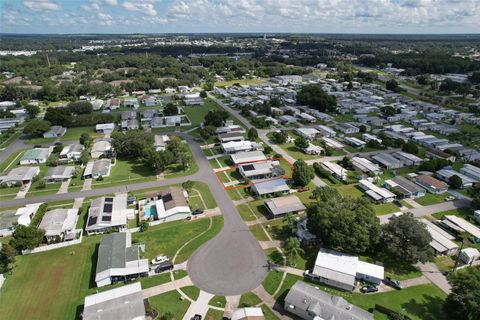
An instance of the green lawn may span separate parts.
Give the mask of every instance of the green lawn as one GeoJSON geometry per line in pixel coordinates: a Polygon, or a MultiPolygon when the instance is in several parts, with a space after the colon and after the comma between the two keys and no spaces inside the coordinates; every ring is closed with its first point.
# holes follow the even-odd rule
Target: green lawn
{"type": "Polygon", "coordinates": [[[175,270],[177,271],[173,271],[174,279],[176,280],[181,279],[187,276],[189,274],[184,270],[175,270]]]}
{"type": "Polygon", "coordinates": [[[204,121],[205,116],[210,110],[219,109],[220,107],[212,100],[208,98],[204,100],[204,104],[201,106],[193,106],[191,107],[187,106],[183,107],[184,110],[187,116],[190,120],[192,124],[193,127],[196,127],[200,125],[200,123],[204,121]]]}
{"type": "Polygon", "coordinates": [[[372,294],[352,294],[347,300],[360,307],[367,310],[374,307],[376,303],[407,315],[413,320],[436,320],[447,319],[443,311],[443,304],[447,295],[433,284],[421,285],[384,293],[372,294]]]}
{"type": "Polygon", "coordinates": [[[103,177],[103,181],[93,180],[92,183],[92,189],[104,188],[119,185],[124,185],[142,182],[151,181],[155,181],[156,177],[154,173],[148,168],[144,166],[141,162],[137,160],[133,160],[117,159],[115,165],[112,166],[110,174],[108,177],[103,177]]]}
{"type": "Polygon", "coordinates": [[[215,82],[215,86],[220,87],[227,87],[237,83],[241,85],[260,84],[261,84],[267,81],[267,79],[261,78],[259,79],[238,79],[226,81],[217,81],[215,82]]]}
{"type": "Polygon", "coordinates": [[[16,150],[18,151],[14,151],[5,161],[0,164],[0,172],[6,171],[16,167],[21,157],[20,158],[20,154],[24,152],[24,150],[16,150]]]}
{"type": "Polygon", "coordinates": [[[95,126],[88,126],[86,127],[77,127],[67,128],[67,131],[64,136],[59,140],[64,141],[70,141],[79,140],[80,137],[82,133],[88,133],[92,138],[96,138],[103,137],[103,134],[95,132],[95,126]]]}
{"type": "Polygon", "coordinates": [[[191,299],[195,301],[196,300],[197,300],[200,293],[200,289],[194,286],[187,286],[182,288],[181,287],[182,292],[186,295],[191,299]]]}
{"type": "Polygon", "coordinates": [[[225,312],[218,310],[214,310],[216,309],[209,308],[207,313],[205,317],[206,320],[222,320],[223,318],[223,313],[225,312]]]}
{"type": "Polygon", "coordinates": [[[169,272],[165,273],[161,273],[161,274],[149,277],[141,278],[140,283],[141,281],[142,289],[144,289],[148,288],[167,283],[171,281],[170,274],[169,272]]]}
{"type": "Polygon", "coordinates": [[[375,212],[377,216],[383,215],[400,211],[400,208],[394,204],[392,203],[386,203],[382,204],[377,204],[373,205],[375,212]]]}
{"type": "Polygon", "coordinates": [[[81,308],[76,308],[83,304],[84,296],[90,293],[89,288],[94,288],[94,275],[93,268],[96,257],[96,245],[101,238],[97,236],[92,237],[84,237],[82,244],[25,256],[17,256],[13,275],[8,277],[2,289],[2,297],[0,301],[0,314],[6,319],[76,319],[81,308]],[[24,301],[29,301],[28,305],[24,301]]]}
{"type": "Polygon", "coordinates": [[[22,134],[22,130],[18,130],[11,134],[7,133],[3,133],[0,137],[0,141],[2,141],[0,144],[0,148],[6,148],[22,134]]]}
{"type": "Polygon", "coordinates": [[[267,235],[262,229],[260,224],[255,225],[249,226],[250,231],[251,231],[255,238],[259,241],[267,241],[269,240],[267,235]]]}
{"type": "Polygon", "coordinates": [[[253,214],[248,205],[249,204],[241,204],[237,206],[237,210],[238,210],[240,215],[244,221],[251,221],[256,220],[256,216],[253,214]]]}
{"type": "Polygon", "coordinates": [[[357,184],[351,184],[347,185],[344,185],[337,187],[337,189],[341,195],[345,197],[346,196],[355,197],[355,198],[364,196],[364,193],[357,184]]]}
{"type": "Polygon", "coordinates": [[[240,308],[247,307],[253,307],[263,302],[262,301],[256,294],[255,294],[251,292],[246,292],[248,293],[243,294],[240,299],[239,306],[240,308]]]}
{"type": "Polygon", "coordinates": [[[211,306],[220,307],[222,308],[225,307],[226,303],[226,298],[223,296],[214,296],[209,302],[208,304],[211,306]]]}
{"type": "Polygon", "coordinates": [[[0,200],[7,200],[14,199],[17,194],[20,190],[20,187],[10,187],[6,188],[0,188],[0,200]]]}
{"type": "MultiPolygon", "coordinates": [[[[193,238],[208,229],[210,221],[207,218],[203,219],[188,221],[177,221],[166,223],[151,227],[146,232],[134,233],[131,238],[138,243],[145,243],[146,247],[145,255],[149,260],[161,254],[166,255],[171,258],[173,257],[180,247],[193,238]]],[[[223,217],[217,216],[212,218],[212,228],[205,234],[197,238],[184,248],[179,255],[174,263],[179,263],[184,261],[202,244],[211,238],[219,232],[223,225],[223,217]]]]}
{"type": "Polygon", "coordinates": [[[40,184],[47,172],[51,167],[49,167],[43,164],[44,165],[40,165],[40,172],[36,179],[32,184],[26,196],[27,197],[31,197],[43,195],[54,194],[59,190],[61,183],[53,183],[45,184],[45,187],[43,188],[40,187],[40,184]]]}
{"type": "Polygon", "coordinates": [[[426,193],[426,195],[422,197],[416,198],[415,201],[416,202],[421,205],[424,206],[426,206],[440,203],[445,202],[445,197],[449,196],[447,195],[449,194],[438,194],[426,193]]]}
{"type": "Polygon", "coordinates": [[[283,274],[283,272],[272,270],[267,275],[267,276],[263,282],[262,285],[267,292],[271,295],[273,295],[277,289],[280,284],[283,274]]]}
{"type": "Polygon", "coordinates": [[[177,320],[181,320],[190,306],[190,302],[187,300],[182,298],[179,292],[175,290],[152,297],[150,297],[149,300],[151,307],[159,312],[160,318],[167,313],[173,314],[173,319],[177,320]]]}
{"type": "Polygon", "coordinates": [[[68,192],[72,192],[79,191],[83,188],[84,181],[82,175],[82,170],[78,171],[80,172],[77,176],[72,178],[68,188],[68,192]]]}

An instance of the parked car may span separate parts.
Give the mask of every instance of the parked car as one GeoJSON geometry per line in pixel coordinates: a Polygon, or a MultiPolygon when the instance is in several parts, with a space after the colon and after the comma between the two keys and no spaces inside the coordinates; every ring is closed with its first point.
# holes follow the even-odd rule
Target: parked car
{"type": "Polygon", "coordinates": [[[194,215],[198,215],[204,213],[204,209],[203,208],[199,208],[195,210],[190,214],[194,215]]]}
{"type": "Polygon", "coordinates": [[[364,286],[359,290],[363,293],[369,293],[378,292],[378,288],[376,286],[372,285],[366,285],[368,286],[364,286]]]}
{"type": "Polygon", "coordinates": [[[161,255],[159,256],[158,256],[151,261],[151,264],[156,265],[166,262],[170,261],[169,260],[169,258],[167,256],[161,255]]]}
{"type": "Polygon", "coordinates": [[[56,146],[61,145],[62,145],[64,144],[60,141],[59,141],[55,142],[55,144],[56,146]]]}
{"type": "Polygon", "coordinates": [[[383,282],[390,286],[397,289],[402,289],[402,287],[399,281],[389,277],[386,277],[383,282]]]}
{"type": "Polygon", "coordinates": [[[162,263],[157,266],[156,265],[155,271],[156,273],[160,273],[168,270],[172,270],[174,267],[173,263],[172,263],[168,261],[163,263],[162,263]]]}
{"type": "Polygon", "coordinates": [[[198,314],[195,314],[194,317],[191,318],[191,320],[201,320],[202,318],[202,316],[198,314]]]}
{"type": "Polygon", "coordinates": [[[34,145],[34,148],[42,148],[42,145],[38,144],[34,145]]]}
{"type": "Polygon", "coordinates": [[[452,201],[456,199],[456,197],[452,196],[447,196],[445,199],[445,201],[452,201]]]}

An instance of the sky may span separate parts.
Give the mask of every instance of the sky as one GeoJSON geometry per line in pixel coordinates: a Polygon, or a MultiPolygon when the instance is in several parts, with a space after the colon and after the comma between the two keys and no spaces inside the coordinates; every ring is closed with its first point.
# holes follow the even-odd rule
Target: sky
{"type": "Polygon", "coordinates": [[[480,33],[480,0],[0,0],[0,32],[5,33],[191,33],[204,33],[252,32],[269,33],[281,32],[294,33],[403,33],[407,34],[438,33],[480,33]]]}

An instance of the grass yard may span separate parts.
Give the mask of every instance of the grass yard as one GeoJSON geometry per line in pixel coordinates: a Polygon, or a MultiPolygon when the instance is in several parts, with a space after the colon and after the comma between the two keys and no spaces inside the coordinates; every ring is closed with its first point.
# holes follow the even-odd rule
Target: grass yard
{"type": "Polygon", "coordinates": [[[3,201],[14,199],[19,191],[20,191],[20,187],[9,187],[7,188],[0,188],[0,200],[4,200],[3,201]]]}
{"type": "Polygon", "coordinates": [[[279,286],[280,285],[283,274],[283,272],[272,270],[267,275],[267,276],[263,282],[262,285],[267,292],[271,295],[273,295],[279,286]]]}
{"type": "Polygon", "coordinates": [[[449,194],[438,194],[426,193],[426,195],[415,199],[416,200],[414,201],[423,206],[426,206],[440,203],[445,202],[445,197],[449,196],[447,195],[449,194]]]}
{"type": "Polygon", "coordinates": [[[249,226],[250,231],[251,231],[255,238],[259,241],[268,241],[269,239],[267,235],[263,230],[260,224],[255,225],[249,226]]]}
{"type": "Polygon", "coordinates": [[[446,294],[433,284],[427,285],[421,285],[384,293],[372,294],[367,295],[358,293],[350,295],[347,300],[360,307],[367,310],[374,307],[376,303],[407,315],[413,320],[441,320],[446,318],[442,308],[446,297],[446,294]]]}
{"type": "Polygon", "coordinates": [[[225,307],[226,303],[226,298],[223,296],[214,296],[209,302],[208,304],[211,306],[220,307],[222,308],[225,307]]]}
{"type": "Polygon", "coordinates": [[[469,208],[457,208],[459,209],[454,209],[433,214],[432,216],[437,219],[441,219],[446,215],[454,215],[462,218],[475,224],[479,224],[473,218],[473,213],[471,209],[469,208]]]}
{"type": "Polygon", "coordinates": [[[348,185],[344,185],[337,187],[337,189],[341,195],[345,197],[346,196],[354,197],[355,198],[364,196],[364,194],[361,189],[357,184],[350,184],[348,185]]]}
{"type": "Polygon", "coordinates": [[[182,298],[179,292],[175,290],[152,297],[149,298],[150,305],[159,312],[159,316],[161,317],[166,314],[169,313],[173,315],[173,319],[177,320],[181,320],[190,306],[190,302],[186,299],[182,300],[182,298]]]}
{"type": "Polygon", "coordinates": [[[359,259],[366,262],[380,264],[384,266],[385,274],[386,276],[390,276],[400,281],[415,278],[422,276],[422,273],[414,266],[404,262],[404,261],[393,256],[387,252],[378,251],[374,254],[367,256],[360,256],[359,259]]]}
{"type": "Polygon", "coordinates": [[[256,220],[256,216],[253,214],[248,205],[249,204],[241,204],[237,206],[237,209],[240,215],[244,221],[251,221],[256,220]]]}
{"type": "MultiPolygon", "coordinates": [[[[132,239],[139,243],[145,243],[146,247],[145,255],[149,260],[161,254],[166,255],[172,258],[182,245],[196,236],[208,229],[210,222],[209,218],[189,221],[178,221],[170,222],[151,227],[147,231],[133,234],[132,239]]],[[[184,261],[203,243],[210,239],[220,231],[223,225],[223,216],[212,217],[212,228],[206,233],[193,241],[182,250],[175,263],[179,263],[184,261]]]]}
{"type": "Polygon", "coordinates": [[[217,81],[215,82],[215,86],[220,87],[228,87],[233,85],[234,84],[246,85],[257,84],[261,84],[267,81],[269,79],[261,78],[259,79],[240,79],[225,81],[217,81]]]}
{"type": "Polygon", "coordinates": [[[103,134],[95,132],[95,126],[87,126],[85,127],[77,127],[67,128],[67,130],[64,136],[59,139],[62,141],[74,141],[79,140],[80,137],[82,133],[88,133],[92,138],[96,138],[103,137],[103,134]]]}
{"type": "Polygon", "coordinates": [[[449,256],[436,256],[435,258],[434,256],[434,261],[437,266],[441,272],[451,272],[455,264],[455,261],[449,256]]]}
{"type": "Polygon", "coordinates": [[[92,182],[92,189],[104,188],[119,185],[124,185],[134,183],[144,182],[149,181],[155,181],[156,177],[154,173],[148,168],[143,165],[140,161],[136,160],[131,160],[117,159],[115,165],[113,165],[111,169],[110,176],[104,177],[102,181],[94,180],[92,182]]]}
{"type": "Polygon", "coordinates": [[[223,318],[223,311],[217,310],[210,308],[205,316],[205,319],[208,320],[222,320],[223,318]]]}
{"type": "MultiPolygon", "coordinates": [[[[194,238],[195,236],[199,236],[193,240],[181,250],[177,257],[175,261],[176,264],[186,261],[193,253],[195,251],[202,245],[208,241],[213,238],[220,232],[223,227],[223,216],[216,216],[211,218],[212,222],[210,229],[204,233],[200,235],[201,231],[193,235],[190,239],[194,238]]],[[[202,220],[209,221],[210,219],[203,218],[205,219],[195,220],[196,221],[200,221],[202,220]]],[[[179,244],[183,245],[187,240],[179,244]]]]}
{"type": "Polygon", "coordinates": [[[253,307],[263,302],[262,301],[256,294],[255,294],[251,292],[246,292],[248,293],[243,294],[240,299],[239,306],[240,308],[247,307],[253,307]]]}
{"type": "Polygon", "coordinates": [[[193,106],[191,107],[187,106],[183,107],[183,109],[190,120],[192,124],[193,127],[196,127],[200,125],[200,123],[204,121],[205,116],[210,110],[219,109],[220,107],[212,100],[208,98],[204,100],[204,104],[201,106],[193,106]]]}
{"type": "Polygon", "coordinates": [[[200,289],[194,286],[187,286],[182,288],[181,287],[182,292],[186,295],[191,299],[195,301],[196,300],[198,299],[200,293],[200,289]]]}
{"type": "Polygon", "coordinates": [[[14,141],[23,134],[22,133],[21,129],[11,134],[7,133],[3,133],[0,137],[0,141],[2,141],[0,144],[0,148],[5,148],[7,147],[14,141]]]}
{"type": "Polygon", "coordinates": [[[31,197],[43,195],[54,194],[59,190],[61,183],[51,183],[45,184],[45,187],[41,188],[41,183],[48,170],[51,168],[43,164],[44,165],[40,165],[40,172],[36,179],[32,184],[26,195],[26,197],[31,197]]]}
{"type": "Polygon", "coordinates": [[[400,212],[400,208],[394,204],[392,203],[385,203],[383,204],[377,204],[373,205],[376,215],[379,216],[396,212],[400,212]]]}
{"type": "Polygon", "coordinates": [[[5,160],[5,161],[0,164],[0,172],[6,171],[16,167],[21,157],[20,155],[26,150],[18,150],[14,152],[5,160]]]}
{"type": "Polygon", "coordinates": [[[84,238],[82,244],[25,256],[17,256],[13,275],[8,277],[2,289],[2,299],[0,299],[0,314],[6,319],[76,319],[82,308],[84,296],[90,293],[89,288],[94,286],[94,262],[96,258],[96,245],[101,238],[96,236],[84,238]],[[29,301],[28,305],[24,301],[29,301]]]}
{"type": "MultiPolygon", "coordinates": [[[[68,190],[68,192],[72,192],[79,191],[83,188],[84,181],[82,178],[82,176],[83,170],[79,170],[80,173],[75,177],[72,178],[69,185],[68,190]]],[[[80,168],[79,166],[78,168],[80,168]]]]}
{"type": "Polygon", "coordinates": [[[181,279],[187,276],[189,274],[184,270],[175,270],[177,271],[173,271],[174,279],[176,280],[181,279]]]}
{"type": "Polygon", "coordinates": [[[191,175],[195,173],[199,170],[198,164],[196,162],[190,149],[189,147],[188,149],[188,153],[189,151],[192,160],[191,161],[189,165],[186,169],[186,170],[179,164],[175,164],[168,166],[165,172],[165,178],[168,179],[175,178],[183,176],[191,175]]]}

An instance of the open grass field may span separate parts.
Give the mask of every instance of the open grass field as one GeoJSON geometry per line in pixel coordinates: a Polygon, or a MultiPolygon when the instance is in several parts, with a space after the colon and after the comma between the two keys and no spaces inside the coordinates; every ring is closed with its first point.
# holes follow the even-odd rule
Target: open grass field
{"type": "MultiPolygon", "coordinates": [[[[188,241],[198,235],[205,231],[209,228],[210,223],[209,219],[203,219],[188,221],[176,221],[151,227],[145,232],[132,234],[132,239],[141,243],[145,243],[146,247],[145,255],[149,260],[161,254],[173,257],[178,249],[188,241]]],[[[223,217],[217,216],[212,218],[212,226],[209,231],[191,242],[181,251],[175,263],[179,263],[185,261],[199,246],[213,237],[220,231],[223,225],[223,217]]]]}
{"type": "Polygon", "coordinates": [[[219,109],[219,106],[209,98],[205,98],[203,106],[187,106],[183,107],[183,109],[190,120],[192,124],[192,127],[196,127],[200,125],[200,123],[204,121],[205,116],[210,110],[219,109]]]}
{"type": "Polygon", "coordinates": [[[261,303],[262,301],[257,295],[251,292],[246,292],[248,293],[243,294],[240,299],[239,306],[240,308],[245,307],[253,307],[261,303]]]}
{"type": "MultiPolygon", "coordinates": [[[[68,142],[78,141],[82,133],[87,133],[93,138],[98,138],[104,135],[95,131],[95,126],[87,126],[85,127],[76,127],[68,128],[64,136],[59,139],[63,142],[70,141],[68,142]]],[[[54,138],[46,138],[41,137],[37,138],[33,138],[25,140],[25,144],[49,144],[57,140],[54,138]]]]}
{"type": "Polygon", "coordinates": [[[362,192],[361,188],[356,184],[348,184],[350,185],[346,185],[338,186],[337,189],[341,195],[345,197],[346,196],[354,197],[355,198],[364,196],[364,192],[362,192]]]}
{"type": "Polygon", "coordinates": [[[383,215],[400,211],[400,208],[394,204],[392,203],[386,203],[382,204],[377,204],[373,205],[375,212],[377,216],[383,215]]]}
{"type": "Polygon", "coordinates": [[[267,275],[267,276],[263,282],[262,285],[267,292],[271,295],[273,295],[277,289],[281,282],[282,276],[283,276],[283,272],[272,270],[267,275]]]}
{"type": "Polygon", "coordinates": [[[209,305],[219,307],[225,307],[226,303],[226,298],[223,296],[215,296],[209,301],[209,305]]]}
{"type": "Polygon", "coordinates": [[[189,297],[189,298],[193,300],[197,300],[200,292],[200,289],[194,286],[187,286],[180,289],[189,297]]]}
{"type": "Polygon", "coordinates": [[[215,82],[215,86],[220,87],[226,87],[231,86],[234,84],[247,85],[256,84],[260,84],[264,83],[269,79],[263,78],[259,78],[261,79],[238,79],[227,81],[217,81],[215,82]]]}
{"type": "Polygon", "coordinates": [[[447,195],[449,194],[438,194],[426,193],[426,195],[422,197],[416,198],[415,201],[416,202],[421,205],[424,206],[426,206],[440,203],[445,202],[445,197],[449,196],[447,195]]]}
{"type": "Polygon", "coordinates": [[[167,313],[170,313],[173,317],[173,319],[181,320],[190,306],[190,302],[186,299],[182,300],[179,291],[174,290],[152,297],[150,297],[149,300],[151,307],[159,312],[160,318],[167,313]]]}
{"type": "Polygon", "coordinates": [[[92,182],[92,189],[95,189],[109,187],[117,185],[124,185],[134,183],[144,182],[149,181],[155,181],[156,177],[154,173],[148,168],[144,166],[141,162],[137,160],[123,159],[117,159],[115,165],[111,169],[110,176],[104,177],[102,181],[94,180],[92,182]]]}
{"type": "Polygon", "coordinates": [[[77,319],[77,311],[83,310],[79,306],[83,305],[83,297],[88,294],[88,290],[94,280],[92,272],[96,256],[95,252],[99,237],[85,238],[82,244],[26,256],[18,256],[15,269],[12,276],[8,277],[2,289],[2,297],[0,301],[0,314],[7,319],[77,319]]]}

